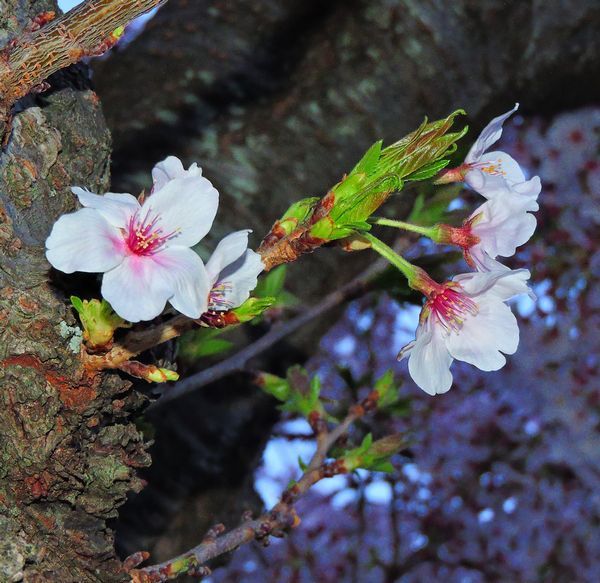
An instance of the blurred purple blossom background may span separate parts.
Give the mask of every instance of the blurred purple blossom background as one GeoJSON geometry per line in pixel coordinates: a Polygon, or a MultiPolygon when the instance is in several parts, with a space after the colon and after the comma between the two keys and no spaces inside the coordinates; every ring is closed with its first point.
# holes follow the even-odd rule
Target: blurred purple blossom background
{"type": "MultiPolygon", "coordinates": [[[[253,545],[239,550],[227,567],[215,571],[211,581],[345,582],[440,581],[471,583],[487,581],[600,581],[600,286],[600,249],[597,242],[600,223],[600,107],[566,112],[551,119],[515,117],[507,126],[498,148],[512,154],[530,174],[540,174],[543,183],[536,236],[512,259],[511,267],[529,267],[538,300],[520,299],[514,306],[520,320],[521,338],[519,350],[498,373],[484,373],[455,362],[455,383],[450,393],[431,398],[417,388],[408,376],[405,362],[394,365],[403,400],[392,414],[379,413],[356,430],[363,433],[372,431],[376,437],[392,431],[406,431],[411,441],[405,456],[397,456],[394,475],[359,473],[322,482],[298,507],[303,523],[289,538],[274,541],[268,550],[253,545]]],[[[397,351],[413,337],[420,309],[378,292],[349,305],[342,320],[322,339],[319,350],[309,363],[309,370],[321,376],[328,396],[343,402],[367,390],[371,383],[394,363],[397,351]]],[[[268,446],[254,484],[267,506],[272,505],[287,482],[298,475],[298,457],[307,460],[314,447],[307,424],[301,420],[281,420],[268,446]]],[[[466,190],[453,207],[471,209],[477,198],[466,190]]],[[[425,241],[414,243],[420,254],[432,248],[425,241]]]]}

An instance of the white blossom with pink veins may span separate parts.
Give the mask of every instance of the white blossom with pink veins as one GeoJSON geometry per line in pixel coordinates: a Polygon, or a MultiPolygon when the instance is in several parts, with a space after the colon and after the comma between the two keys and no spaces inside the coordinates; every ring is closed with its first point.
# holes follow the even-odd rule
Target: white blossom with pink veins
{"type": "Polygon", "coordinates": [[[78,187],[72,189],[84,208],[59,218],[46,242],[46,257],[53,267],[66,273],[78,271],[103,274],[101,294],[121,317],[131,322],[153,319],[163,311],[167,301],[177,310],[192,318],[197,318],[208,309],[208,296],[211,285],[205,266],[200,258],[192,249],[210,230],[218,208],[218,192],[195,165],[186,172],[178,160],[171,157],[157,165],[154,170],[155,184],[153,191],[142,204],[131,194],[117,193],[97,195],[78,187]],[[182,171],[175,176],[164,170],[180,167],[182,171]]]}
{"type": "Polygon", "coordinates": [[[415,340],[401,350],[399,358],[408,357],[409,373],[417,385],[430,395],[445,393],[450,389],[453,379],[450,368],[455,359],[469,363],[484,371],[496,371],[506,364],[505,354],[515,354],[519,341],[519,330],[515,316],[504,302],[517,295],[530,292],[526,282],[530,276],[528,269],[510,270],[505,268],[501,271],[463,274],[442,285],[436,284],[435,291],[430,292],[422,310],[415,340]]]}
{"type": "Polygon", "coordinates": [[[256,287],[258,275],[265,269],[259,254],[248,248],[248,237],[251,232],[249,229],[232,233],[221,240],[206,265],[211,287],[209,297],[209,309],[213,311],[224,311],[240,306],[249,296],[251,291],[256,287]]]}

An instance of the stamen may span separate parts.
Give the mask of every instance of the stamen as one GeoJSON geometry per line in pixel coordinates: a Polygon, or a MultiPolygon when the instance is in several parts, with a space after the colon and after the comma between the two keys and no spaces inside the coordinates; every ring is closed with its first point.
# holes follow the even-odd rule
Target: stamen
{"type": "Polygon", "coordinates": [[[209,309],[217,311],[226,311],[232,308],[234,304],[226,298],[232,290],[232,284],[224,282],[218,282],[212,289],[209,295],[209,309]]]}
{"type": "Polygon", "coordinates": [[[163,234],[163,230],[158,225],[160,218],[159,214],[153,215],[150,207],[146,212],[144,217],[140,219],[140,211],[137,212],[130,218],[125,236],[126,242],[131,252],[137,255],[151,255],[156,253],[163,248],[167,241],[177,236],[181,232],[177,229],[169,234],[163,234]]]}
{"type": "Polygon", "coordinates": [[[503,169],[501,160],[497,160],[496,162],[480,162],[472,165],[475,168],[477,168],[483,172],[493,176],[497,175],[506,176],[506,173],[503,169]]]}
{"type": "Polygon", "coordinates": [[[470,315],[475,316],[479,311],[476,303],[465,295],[449,287],[445,287],[440,293],[432,293],[425,304],[425,315],[435,314],[438,318],[440,322],[448,332],[454,331],[458,333],[462,327],[466,318],[470,315]]]}

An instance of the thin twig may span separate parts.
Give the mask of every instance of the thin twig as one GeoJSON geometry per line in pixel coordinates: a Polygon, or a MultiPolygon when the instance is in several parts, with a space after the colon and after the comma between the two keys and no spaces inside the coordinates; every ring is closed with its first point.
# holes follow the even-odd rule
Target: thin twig
{"type": "Polygon", "coordinates": [[[155,409],[233,373],[244,370],[248,361],[262,353],[286,337],[322,315],[331,309],[368,291],[373,280],[384,271],[388,264],[383,260],[377,260],[373,265],[341,288],[328,295],[319,303],[295,318],[274,328],[258,340],[240,351],[231,357],[209,368],[192,375],[177,383],[163,394],[160,399],[151,404],[147,409],[155,409]]]}
{"type": "Polygon", "coordinates": [[[0,51],[0,120],[5,119],[11,107],[17,100],[26,95],[53,73],[86,57],[102,54],[116,42],[120,33],[119,29],[135,18],[163,3],[167,0],[88,0],[79,6],[37,30],[25,34],[11,42],[0,51]]]}
{"type": "MultiPolygon", "coordinates": [[[[347,472],[343,459],[327,463],[327,456],[330,450],[358,418],[374,408],[377,398],[370,396],[358,405],[352,407],[344,420],[330,432],[326,424],[321,418],[314,425],[318,428],[316,432],[317,448],[300,480],[286,489],[279,501],[272,509],[258,518],[244,521],[240,526],[221,536],[205,538],[203,542],[184,554],[159,564],[140,569],[131,569],[130,574],[134,583],[161,583],[184,574],[207,574],[208,570],[204,566],[208,561],[233,550],[253,540],[266,541],[269,536],[283,536],[285,532],[297,526],[300,522],[295,510],[294,505],[312,486],[322,479],[347,472]]],[[[146,558],[146,554],[137,553],[139,560],[146,558]]]]}

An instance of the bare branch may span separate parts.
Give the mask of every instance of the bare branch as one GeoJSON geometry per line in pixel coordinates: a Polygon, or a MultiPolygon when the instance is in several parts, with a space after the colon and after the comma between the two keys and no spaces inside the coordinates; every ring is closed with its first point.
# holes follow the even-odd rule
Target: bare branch
{"type": "MultiPolygon", "coordinates": [[[[279,501],[273,508],[256,519],[245,520],[241,525],[227,533],[217,536],[222,529],[220,524],[216,533],[206,537],[202,543],[184,554],[154,566],[130,570],[133,583],[160,583],[188,574],[203,576],[210,573],[209,569],[203,565],[208,561],[233,550],[253,540],[266,541],[269,536],[283,536],[288,531],[300,524],[300,520],[293,506],[312,486],[324,478],[330,477],[347,472],[343,459],[327,462],[327,456],[329,451],[342,436],[346,434],[353,423],[367,412],[375,408],[378,397],[375,391],[360,403],[352,407],[344,420],[330,432],[325,422],[315,422],[320,420],[312,420],[317,442],[317,448],[300,480],[286,489],[279,501]]],[[[136,556],[141,560],[147,556],[138,552],[136,556]]]]}

